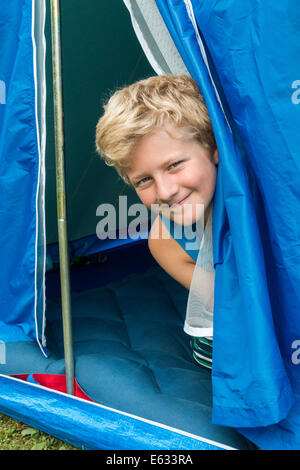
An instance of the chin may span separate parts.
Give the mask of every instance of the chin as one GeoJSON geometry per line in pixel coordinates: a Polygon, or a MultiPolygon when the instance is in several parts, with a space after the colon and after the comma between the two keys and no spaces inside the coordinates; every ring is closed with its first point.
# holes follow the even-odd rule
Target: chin
{"type": "Polygon", "coordinates": [[[198,222],[204,221],[204,212],[205,206],[201,203],[197,204],[185,204],[180,211],[175,211],[171,213],[171,219],[176,223],[184,226],[188,226],[198,222]]]}
{"type": "Polygon", "coordinates": [[[196,217],[195,215],[189,214],[187,215],[177,214],[172,216],[169,218],[179,225],[185,226],[189,226],[195,224],[193,223],[199,222],[204,219],[202,218],[204,217],[196,217]]]}

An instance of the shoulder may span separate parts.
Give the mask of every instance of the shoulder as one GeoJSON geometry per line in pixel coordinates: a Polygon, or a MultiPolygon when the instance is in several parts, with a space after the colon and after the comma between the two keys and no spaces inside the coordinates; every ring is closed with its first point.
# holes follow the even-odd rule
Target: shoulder
{"type": "Polygon", "coordinates": [[[161,261],[166,262],[174,262],[178,257],[185,261],[193,261],[192,259],[177,241],[173,238],[171,234],[166,227],[162,220],[158,215],[152,225],[149,235],[148,242],[148,246],[150,251],[153,256],[158,262],[160,264],[162,264],[161,261]]]}
{"type": "Polygon", "coordinates": [[[152,255],[160,266],[172,277],[189,290],[190,286],[195,266],[195,262],[175,239],[171,236],[160,217],[158,216],[151,228],[148,243],[150,251],[152,255]]]}

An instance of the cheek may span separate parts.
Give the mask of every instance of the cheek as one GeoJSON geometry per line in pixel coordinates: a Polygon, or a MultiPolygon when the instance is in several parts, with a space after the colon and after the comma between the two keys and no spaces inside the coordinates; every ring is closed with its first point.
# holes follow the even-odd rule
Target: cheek
{"type": "Polygon", "coordinates": [[[206,182],[206,189],[208,193],[214,193],[215,188],[216,184],[216,179],[217,173],[215,169],[215,168],[211,170],[211,171],[207,177],[206,182]]]}
{"type": "Polygon", "coordinates": [[[201,169],[197,171],[190,172],[189,176],[187,181],[191,188],[199,191],[204,194],[209,194],[214,192],[216,183],[216,168],[214,165],[210,165],[205,168],[201,169]]]}
{"type": "Polygon", "coordinates": [[[208,179],[208,175],[206,171],[201,170],[200,172],[198,168],[190,168],[181,175],[180,182],[181,185],[194,190],[201,191],[205,189],[211,178],[209,177],[208,179]]]}
{"type": "Polygon", "coordinates": [[[151,204],[154,204],[154,198],[155,198],[152,190],[150,189],[146,189],[142,191],[136,191],[137,194],[142,203],[147,207],[150,208],[151,204]]]}

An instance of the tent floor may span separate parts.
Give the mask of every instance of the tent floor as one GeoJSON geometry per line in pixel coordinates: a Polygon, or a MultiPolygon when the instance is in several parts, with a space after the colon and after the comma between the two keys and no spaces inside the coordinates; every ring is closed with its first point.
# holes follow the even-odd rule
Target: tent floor
{"type": "MultiPolygon", "coordinates": [[[[74,342],[75,370],[76,379],[83,391],[95,402],[154,421],[239,449],[253,448],[252,444],[236,431],[232,429],[211,424],[211,372],[198,366],[193,360],[190,347],[190,338],[182,331],[188,292],[156,265],[151,265],[145,251],[144,272],[133,272],[122,278],[113,280],[105,275],[105,270],[102,266],[102,279],[94,279],[94,283],[103,283],[103,277],[111,282],[91,289],[73,292],[72,297],[72,321],[74,342]]],[[[47,299],[47,323],[46,330],[47,344],[50,354],[48,358],[43,357],[36,343],[27,342],[7,345],[7,365],[0,365],[0,373],[9,375],[13,374],[34,373],[64,374],[63,338],[60,299],[55,297],[47,299]]]]}

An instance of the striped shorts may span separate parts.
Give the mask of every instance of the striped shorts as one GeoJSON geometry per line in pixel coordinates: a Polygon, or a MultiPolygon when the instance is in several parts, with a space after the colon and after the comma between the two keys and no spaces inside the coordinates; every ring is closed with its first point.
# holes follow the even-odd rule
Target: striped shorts
{"type": "Polygon", "coordinates": [[[192,349],[193,355],[194,360],[199,364],[204,367],[211,370],[212,368],[212,354],[213,342],[211,338],[207,337],[192,337],[191,342],[192,349]]]}

